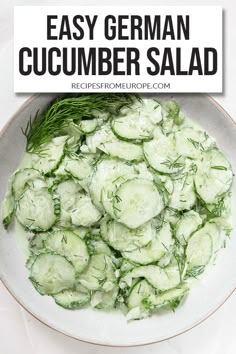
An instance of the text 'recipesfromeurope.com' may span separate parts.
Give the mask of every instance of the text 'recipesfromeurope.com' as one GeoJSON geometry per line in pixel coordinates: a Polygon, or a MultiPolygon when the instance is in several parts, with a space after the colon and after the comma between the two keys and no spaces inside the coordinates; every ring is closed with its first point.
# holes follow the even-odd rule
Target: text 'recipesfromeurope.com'
{"type": "Polygon", "coordinates": [[[166,90],[171,89],[171,85],[168,81],[168,83],[161,82],[151,83],[146,82],[130,83],[124,83],[112,82],[106,83],[102,82],[98,83],[89,83],[83,82],[79,83],[73,82],[71,84],[71,89],[77,89],[75,90],[81,89],[85,90],[88,89],[97,90],[97,89],[101,90],[105,89],[106,90],[117,90],[115,89],[124,90],[154,90],[152,89],[166,90]]]}

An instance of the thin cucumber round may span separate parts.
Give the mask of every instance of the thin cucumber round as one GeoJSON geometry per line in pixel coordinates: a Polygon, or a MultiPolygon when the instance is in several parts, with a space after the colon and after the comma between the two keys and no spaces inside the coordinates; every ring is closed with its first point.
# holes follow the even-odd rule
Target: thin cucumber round
{"type": "Polygon", "coordinates": [[[81,196],[81,198],[75,203],[74,207],[71,211],[71,220],[73,225],[80,226],[89,227],[98,222],[102,215],[98,209],[94,206],[89,196],[81,196]]]}
{"type": "Polygon", "coordinates": [[[79,283],[85,287],[90,290],[98,290],[109,291],[113,289],[116,284],[115,267],[110,257],[104,254],[99,254],[97,255],[93,255],[90,259],[89,265],[86,269],[80,276],[78,279],[79,283]]]}
{"type": "Polygon", "coordinates": [[[98,148],[106,154],[112,157],[116,158],[116,157],[124,160],[136,162],[139,162],[143,160],[143,150],[141,146],[136,144],[133,144],[128,142],[120,141],[117,138],[117,141],[105,142],[98,148]]]}
{"type": "Polygon", "coordinates": [[[159,192],[155,184],[148,180],[140,178],[134,178],[124,183],[117,189],[116,193],[113,198],[113,206],[115,213],[117,221],[121,222],[131,229],[137,228],[159,214],[163,210],[164,206],[163,197],[159,192]]]}
{"type": "Polygon", "coordinates": [[[48,251],[53,251],[66,257],[74,266],[77,273],[79,273],[83,271],[87,265],[89,260],[89,256],[87,247],[85,242],[78,236],[72,232],[64,230],[66,231],[58,231],[52,232],[44,242],[44,246],[48,251]]]}
{"type": "Polygon", "coordinates": [[[189,270],[195,267],[202,267],[206,266],[209,262],[211,258],[213,250],[213,243],[211,235],[211,227],[209,223],[207,223],[204,227],[197,231],[190,237],[186,250],[186,256],[189,270]]]}
{"type": "Polygon", "coordinates": [[[54,208],[54,204],[52,196],[46,188],[37,189],[31,188],[27,188],[20,198],[17,203],[16,212],[16,216],[18,220],[23,226],[29,230],[40,231],[46,231],[50,229],[54,225],[56,221],[56,217],[54,208]]]}
{"type": "Polygon", "coordinates": [[[217,149],[212,149],[212,150],[204,152],[195,177],[195,184],[196,190],[201,199],[207,204],[217,203],[222,196],[229,190],[232,183],[233,176],[230,164],[225,157],[222,152],[217,149]]]}
{"type": "Polygon", "coordinates": [[[48,253],[38,255],[33,264],[31,268],[30,279],[35,287],[37,291],[43,295],[45,294],[50,295],[59,293],[63,290],[68,289],[74,286],[75,280],[75,270],[72,264],[64,257],[60,255],[48,253]]]}
{"type": "Polygon", "coordinates": [[[185,174],[187,175],[180,175],[173,180],[173,193],[172,193],[169,201],[168,206],[174,209],[182,211],[183,210],[190,210],[195,204],[197,200],[197,197],[194,188],[194,177],[191,175],[185,174]]]}
{"type": "Polygon", "coordinates": [[[14,195],[15,198],[18,199],[25,189],[28,183],[34,180],[42,177],[40,172],[37,170],[33,168],[25,168],[27,169],[22,169],[17,171],[14,176],[14,178],[12,184],[12,188],[14,195]]]}
{"type": "Polygon", "coordinates": [[[122,224],[117,222],[113,220],[107,220],[105,219],[101,222],[107,224],[101,227],[101,232],[102,236],[107,243],[113,248],[119,251],[132,251],[138,249],[138,250],[142,247],[146,245],[153,239],[154,229],[150,221],[136,229],[130,229],[122,224]]]}
{"type": "Polygon", "coordinates": [[[183,156],[177,153],[176,148],[176,144],[175,139],[173,134],[168,136],[164,136],[159,139],[155,139],[149,142],[145,142],[143,146],[145,156],[148,162],[152,168],[159,172],[169,174],[175,174],[180,172],[184,168],[185,164],[185,160],[183,156]]]}
{"type": "Polygon", "coordinates": [[[177,223],[176,226],[175,235],[178,240],[182,245],[186,245],[192,233],[196,231],[200,226],[202,224],[202,220],[199,214],[193,210],[192,210],[183,214],[183,215],[177,223]]]}
{"type": "Polygon", "coordinates": [[[121,278],[120,283],[121,288],[126,285],[131,286],[133,279],[138,278],[145,278],[152,286],[160,291],[164,291],[176,287],[181,281],[178,267],[169,266],[163,269],[158,266],[154,265],[145,265],[147,266],[142,266],[135,268],[129,272],[123,277],[121,278]]]}
{"type": "MultiPolygon", "coordinates": [[[[102,193],[103,189],[107,187],[107,185],[111,183],[111,189],[116,188],[117,184],[122,183],[127,180],[130,176],[135,177],[136,173],[135,172],[134,167],[122,162],[115,159],[104,159],[99,162],[96,167],[93,176],[92,174],[91,182],[89,186],[89,192],[91,197],[94,204],[99,210],[103,211],[104,209],[102,202],[102,193]]],[[[107,188],[110,189],[110,186],[107,188]]]]}
{"type": "Polygon", "coordinates": [[[57,304],[66,309],[78,309],[84,306],[89,303],[90,299],[90,295],[89,291],[85,288],[80,285],[76,287],[76,290],[65,290],[53,296],[54,299],[57,304]]]}
{"type": "Polygon", "coordinates": [[[82,133],[86,135],[86,134],[90,134],[94,132],[97,129],[98,123],[97,119],[83,119],[85,120],[81,120],[78,125],[79,129],[82,133]]]}
{"type": "Polygon", "coordinates": [[[116,136],[122,140],[133,141],[137,142],[144,141],[152,139],[153,135],[154,126],[148,117],[142,114],[142,112],[136,112],[131,115],[126,116],[117,118],[112,121],[112,129],[116,136]]]}
{"type": "Polygon", "coordinates": [[[122,256],[132,262],[139,264],[145,265],[159,261],[163,256],[171,252],[174,241],[172,237],[172,233],[171,228],[169,223],[166,223],[155,235],[151,241],[144,247],[129,251],[128,249],[122,252],[122,256]]]}

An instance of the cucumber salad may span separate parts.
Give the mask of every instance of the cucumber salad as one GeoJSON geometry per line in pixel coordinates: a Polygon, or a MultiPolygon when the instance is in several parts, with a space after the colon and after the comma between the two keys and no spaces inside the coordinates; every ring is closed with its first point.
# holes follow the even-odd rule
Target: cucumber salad
{"type": "Polygon", "coordinates": [[[230,221],[230,192],[233,176],[230,164],[209,135],[185,117],[177,102],[138,96],[130,94],[85,94],[76,96],[67,96],[53,101],[46,110],[36,115],[23,131],[26,138],[26,153],[19,167],[9,180],[9,187],[3,205],[3,223],[6,229],[14,220],[24,228],[28,247],[28,254],[26,264],[32,284],[41,295],[51,296],[57,304],[67,309],[78,309],[86,305],[105,310],[116,308],[121,310],[128,320],[145,318],[162,308],[174,310],[186,297],[194,282],[214,261],[220,249],[224,247],[231,230],[230,221]]]}

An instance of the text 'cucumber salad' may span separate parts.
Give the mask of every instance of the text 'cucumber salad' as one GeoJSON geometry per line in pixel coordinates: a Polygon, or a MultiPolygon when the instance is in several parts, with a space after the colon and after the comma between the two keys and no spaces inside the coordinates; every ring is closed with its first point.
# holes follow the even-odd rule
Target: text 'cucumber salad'
{"type": "Polygon", "coordinates": [[[51,295],[57,304],[67,309],[78,309],[87,305],[100,309],[118,308],[125,314],[128,320],[144,318],[161,308],[175,309],[187,295],[194,279],[198,278],[214,260],[219,250],[224,246],[231,229],[229,220],[230,212],[230,190],[233,176],[230,164],[211,137],[185,118],[177,102],[143,98],[129,94],[86,94],[57,99],[42,113],[37,114],[34,120],[30,121],[24,132],[27,139],[26,154],[20,166],[10,179],[8,191],[3,206],[3,222],[6,229],[14,219],[23,226],[28,244],[28,255],[26,265],[29,271],[29,279],[40,295],[51,295]]]}

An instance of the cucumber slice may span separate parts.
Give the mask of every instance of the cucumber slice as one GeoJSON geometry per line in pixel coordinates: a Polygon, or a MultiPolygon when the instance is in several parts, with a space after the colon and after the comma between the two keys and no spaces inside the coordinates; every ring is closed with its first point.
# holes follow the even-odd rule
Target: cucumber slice
{"type": "Polygon", "coordinates": [[[28,183],[33,181],[34,180],[42,177],[40,172],[38,170],[31,168],[25,168],[27,169],[23,169],[19,170],[15,173],[12,185],[12,189],[15,197],[17,200],[23,192],[27,186],[28,183]]]}
{"type": "MultiPolygon", "coordinates": [[[[111,124],[107,123],[103,125],[102,125],[99,130],[96,131],[92,134],[87,136],[86,139],[87,152],[93,153],[97,153],[97,150],[105,143],[110,142],[116,140],[114,135],[111,130],[110,125],[111,124]]],[[[86,148],[83,147],[83,149],[81,149],[82,151],[86,148]]]]}
{"type": "Polygon", "coordinates": [[[52,232],[44,242],[44,245],[47,250],[55,252],[60,255],[64,256],[73,264],[76,271],[78,273],[82,272],[88,264],[89,258],[88,250],[85,242],[81,239],[77,235],[70,231],[58,231],[52,232]]]}
{"type": "Polygon", "coordinates": [[[147,303],[149,298],[157,294],[157,293],[156,289],[151,286],[146,280],[140,280],[133,286],[128,297],[127,301],[127,305],[129,309],[131,309],[137,307],[144,307],[144,303],[146,302],[147,303]]]}
{"type": "Polygon", "coordinates": [[[190,175],[182,175],[184,176],[179,175],[178,177],[173,180],[173,185],[174,187],[168,206],[174,209],[179,210],[189,210],[195,205],[197,198],[194,189],[194,177],[190,175]]]}
{"type": "Polygon", "coordinates": [[[173,309],[177,307],[183,298],[187,293],[189,289],[185,286],[183,285],[176,288],[171,289],[159,294],[156,296],[152,298],[152,302],[151,302],[153,307],[158,308],[163,306],[167,306],[169,305],[173,309]]]}
{"type": "Polygon", "coordinates": [[[138,178],[134,178],[130,180],[125,182],[117,189],[116,193],[113,198],[113,206],[117,220],[132,229],[137,228],[153,218],[159,214],[163,210],[164,206],[163,197],[159,192],[155,184],[149,180],[138,178]]]}
{"type": "Polygon", "coordinates": [[[127,300],[127,304],[129,311],[126,316],[127,320],[142,319],[147,317],[150,315],[151,311],[150,301],[152,301],[153,295],[154,297],[156,293],[156,289],[155,289],[145,280],[141,280],[136,283],[132,288],[127,300]]]}
{"type": "Polygon", "coordinates": [[[123,258],[120,269],[120,272],[123,274],[128,272],[137,266],[137,265],[131,262],[126,259],[123,258]]]}
{"type": "Polygon", "coordinates": [[[140,264],[144,265],[156,262],[160,260],[163,256],[170,253],[173,245],[174,241],[172,237],[172,233],[171,228],[169,223],[166,223],[156,234],[149,244],[146,246],[129,252],[129,250],[122,252],[122,256],[130,261],[140,264]]]}
{"type": "Polygon", "coordinates": [[[141,146],[139,145],[133,144],[128,142],[120,141],[117,139],[116,141],[106,142],[100,145],[99,148],[102,151],[106,154],[112,157],[117,157],[124,160],[138,162],[143,160],[143,150],[141,146]]]}
{"type": "Polygon", "coordinates": [[[36,186],[31,188],[27,188],[20,198],[17,203],[16,210],[16,216],[18,220],[26,229],[34,231],[46,231],[50,229],[54,225],[56,221],[56,217],[54,208],[54,204],[52,196],[49,192],[46,187],[38,188],[36,186]]]}
{"type": "Polygon", "coordinates": [[[55,194],[57,196],[58,196],[60,203],[60,222],[59,220],[60,225],[66,227],[70,227],[71,225],[71,211],[73,210],[74,206],[77,202],[83,195],[81,192],[82,190],[80,184],[72,180],[67,180],[58,184],[55,194]]]}
{"type": "Polygon", "coordinates": [[[149,99],[143,99],[142,102],[143,106],[142,107],[142,114],[146,115],[153,124],[159,124],[162,120],[163,119],[162,112],[162,108],[161,104],[154,99],[153,99],[147,98],[149,99]]]}
{"type": "Polygon", "coordinates": [[[175,236],[181,244],[182,245],[186,245],[192,233],[196,231],[202,223],[202,220],[199,214],[193,210],[190,211],[183,214],[183,215],[178,222],[176,226],[175,236]]]}
{"type": "Polygon", "coordinates": [[[62,137],[57,137],[52,140],[49,144],[45,145],[43,145],[39,154],[31,154],[32,162],[31,166],[29,167],[32,167],[38,170],[44,174],[48,174],[55,170],[58,166],[60,162],[62,159],[64,153],[64,149],[68,136],[60,136],[62,137]]]}
{"type": "Polygon", "coordinates": [[[121,288],[128,286],[126,285],[131,286],[133,279],[138,278],[145,278],[152,286],[160,291],[164,291],[176,287],[181,281],[178,267],[170,266],[162,269],[158,266],[154,265],[147,265],[145,266],[136,267],[125,275],[125,276],[121,278],[120,283],[121,288]]]}
{"type": "Polygon", "coordinates": [[[89,250],[91,254],[104,254],[110,256],[114,255],[113,254],[110,248],[103,240],[99,239],[90,239],[87,241],[87,245],[89,250]]]}
{"type": "Polygon", "coordinates": [[[110,257],[106,255],[102,254],[94,255],[90,258],[89,265],[85,271],[81,274],[78,280],[80,284],[81,284],[90,290],[98,290],[109,291],[113,289],[116,284],[115,267],[110,257]]]}
{"type": "Polygon", "coordinates": [[[80,121],[78,125],[79,129],[82,133],[86,135],[89,134],[93,133],[97,128],[98,124],[98,120],[96,119],[84,119],[80,121]]]}
{"type": "Polygon", "coordinates": [[[119,139],[123,140],[139,142],[146,141],[152,139],[153,135],[154,126],[148,117],[142,114],[142,111],[138,111],[133,113],[126,116],[115,118],[112,122],[112,129],[115,134],[119,139]]]}
{"type": "Polygon", "coordinates": [[[118,222],[110,220],[103,219],[102,223],[106,223],[106,225],[101,225],[101,233],[103,238],[110,246],[119,251],[132,251],[144,246],[148,244],[152,240],[154,232],[153,227],[150,221],[136,229],[130,229],[118,222]]]}
{"type": "Polygon", "coordinates": [[[66,289],[73,287],[75,280],[75,270],[72,264],[63,256],[54,254],[47,253],[38,255],[31,268],[30,279],[32,283],[38,292],[43,295],[50,295],[58,293],[66,289]]]}
{"type": "Polygon", "coordinates": [[[182,155],[188,157],[192,159],[200,159],[202,155],[202,152],[208,149],[213,147],[214,143],[213,139],[210,139],[206,132],[198,130],[195,129],[190,127],[187,127],[180,130],[175,133],[176,145],[176,149],[179,155],[182,155]]]}
{"type": "Polygon", "coordinates": [[[192,269],[195,267],[205,267],[209,262],[211,258],[213,250],[213,244],[211,235],[213,229],[211,225],[212,224],[206,223],[204,227],[197,231],[190,237],[186,250],[186,255],[188,266],[188,270],[192,269]]]}
{"type": "Polygon", "coordinates": [[[71,218],[72,224],[76,225],[77,226],[82,226],[87,227],[91,226],[96,223],[100,219],[102,215],[98,209],[93,205],[91,200],[90,197],[86,196],[82,196],[76,203],[71,211],[71,218]]]}
{"type": "Polygon", "coordinates": [[[173,133],[168,136],[164,136],[156,141],[156,139],[149,142],[145,142],[143,146],[145,156],[148,162],[152,168],[161,173],[174,174],[179,172],[183,169],[185,165],[185,161],[184,157],[177,153],[176,148],[176,144],[175,139],[173,133]]]}
{"type": "Polygon", "coordinates": [[[44,248],[45,245],[44,244],[45,240],[48,238],[49,234],[44,232],[40,232],[42,233],[36,233],[33,237],[29,242],[29,246],[30,252],[36,255],[40,253],[44,248]]]}
{"type": "Polygon", "coordinates": [[[58,169],[55,173],[58,176],[65,176],[69,175],[72,176],[77,179],[80,180],[88,179],[92,173],[93,169],[91,165],[94,155],[90,154],[84,155],[86,154],[77,155],[73,154],[75,155],[67,156],[65,157],[58,169]]]}
{"type": "Polygon", "coordinates": [[[83,286],[79,285],[80,286],[77,286],[76,290],[65,290],[53,296],[54,299],[56,303],[66,309],[78,309],[86,305],[90,300],[90,295],[89,291],[85,288],[83,286]]]}
{"type": "Polygon", "coordinates": [[[155,308],[159,308],[163,306],[168,306],[168,305],[172,308],[176,308],[179,304],[182,299],[186,294],[188,290],[187,286],[183,286],[165,291],[166,292],[159,293],[145,280],[141,280],[133,287],[128,298],[127,304],[130,310],[127,315],[127,320],[134,319],[139,319],[144,318],[150,315],[151,310],[155,308]]]}
{"type": "Polygon", "coordinates": [[[204,152],[201,162],[199,164],[198,169],[195,176],[195,184],[196,190],[201,199],[206,203],[209,204],[217,203],[222,196],[229,190],[232,183],[233,176],[230,164],[222,153],[217,149],[212,149],[212,150],[204,152]]]}
{"type": "Polygon", "coordinates": [[[134,170],[134,167],[122,162],[115,159],[104,159],[99,162],[96,167],[93,176],[92,174],[91,182],[89,186],[89,192],[92,200],[94,204],[100,211],[104,210],[102,202],[102,192],[104,188],[115,189],[117,185],[127,180],[130,176],[134,177],[136,174],[134,170]],[[109,188],[108,188],[107,184],[109,184],[109,188]]]}
{"type": "Polygon", "coordinates": [[[92,296],[91,299],[91,306],[100,309],[104,309],[106,310],[114,308],[117,296],[119,291],[119,287],[117,286],[116,286],[111,290],[106,292],[102,291],[95,291],[92,296]]]}

